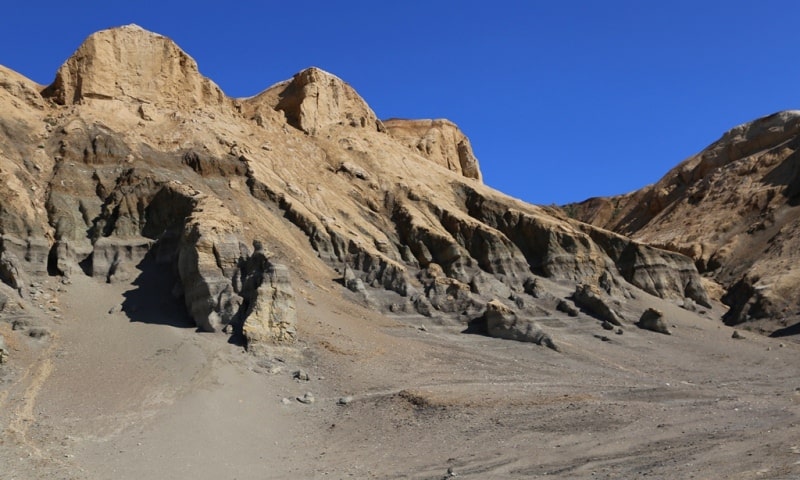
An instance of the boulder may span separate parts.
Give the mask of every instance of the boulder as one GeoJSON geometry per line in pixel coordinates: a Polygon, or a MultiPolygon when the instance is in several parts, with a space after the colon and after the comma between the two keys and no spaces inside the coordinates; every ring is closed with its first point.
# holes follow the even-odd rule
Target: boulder
{"type": "Polygon", "coordinates": [[[529,278],[524,281],[523,286],[524,292],[529,295],[533,296],[535,298],[544,298],[546,293],[542,287],[540,282],[534,278],[529,278]]]}
{"type": "Polygon", "coordinates": [[[666,324],[663,318],[663,312],[653,308],[648,308],[641,316],[637,324],[638,327],[644,329],[668,335],[672,335],[666,324]]]}
{"type": "Polygon", "coordinates": [[[344,268],[343,277],[342,281],[347,289],[353,292],[365,294],[366,293],[366,289],[363,282],[356,274],[352,268],[345,266],[344,268]]]}
{"type": "Polygon", "coordinates": [[[595,286],[587,284],[578,284],[572,298],[578,307],[583,309],[588,313],[601,320],[604,320],[616,326],[621,326],[622,322],[622,316],[614,310],[611,304],[610,298],[605,295],[595,286]]]}
{"type": "Polygon", "coordinates": [[[575,317],[579,315],[579,310],[574,307],[564,300],[560,299],[557,304],[556,307],[557,310],[567,314],[571,317],[575,317]]]}
{"type": "Polygon", "coordinates": [[[492,337],[534,343],[538,345],[542,345],[557,351],[558,349],[549,335],[543,331],[541,327],[535,322],[527,319],[519,318],[515,312],[497,300],[492,300],[487,305],[484,315],[486,323],[486,333],[492,337]]]}

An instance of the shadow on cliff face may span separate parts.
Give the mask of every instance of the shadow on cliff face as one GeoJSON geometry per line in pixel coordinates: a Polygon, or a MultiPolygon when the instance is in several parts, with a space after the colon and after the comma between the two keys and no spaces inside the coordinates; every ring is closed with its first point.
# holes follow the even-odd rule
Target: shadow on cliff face
{"type": "Polygon", "coordinates": [[[177,277],[171,270],[169,264],[159,264],[153,257],[152,250],[135,268],[141,272],[132,283],[135,288],[124,293],[125,299],[122,304],[122,309],[133,322],[167,325],[180,328],[195,328],[194,323],[189,316],[183,303],[181,296],[173,294],[173,289],[177,282],[177,277]]]}

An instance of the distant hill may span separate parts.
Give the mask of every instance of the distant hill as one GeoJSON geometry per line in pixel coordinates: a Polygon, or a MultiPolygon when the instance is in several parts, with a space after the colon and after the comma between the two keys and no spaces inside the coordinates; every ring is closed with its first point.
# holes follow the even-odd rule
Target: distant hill
{"type": "Polygon", "coordinates": [[[719,283],[721,300],[730,307],[724,322],[733,325],[747,322],[766,331],[790,332],[800,318],[800,162],[800,111],[784,111],[733,128],[704,150],[680,163],[656,183],[629,194],[606,198],[595,198],[562,207],[566,213],[575,218],[646,243],[690,256],[703,276],[719,283]]]}

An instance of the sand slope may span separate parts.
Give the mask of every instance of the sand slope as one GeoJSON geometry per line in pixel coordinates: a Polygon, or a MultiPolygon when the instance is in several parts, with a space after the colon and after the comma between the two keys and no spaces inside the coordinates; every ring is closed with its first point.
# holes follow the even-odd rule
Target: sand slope
{"type": "Polygon", "coordinates": [[[463,478],[634,478],[646,475],[662,478],[787,478],[800,474],[800,394],[796,380],[800,345],[745,333],[743,340],[731,339],[732,329],[665,303],[663,308],[675,334],[667,336],[626,326],[622,336],[603,331],[596,320],[581,316],[562,328],[562,353],[525,344],[460,333],[463,327],[438,324],[425,317],[393,319],[350,303],[347,291],[327,291],[309,283],[300,306],[302,344],[295,350],[274,351],[273,357],[257,359],[213,334],[200,334],[155,310],[170,312],[170,299],[163,296],[130,312],[107,313],[138,287],[105,285],[87,277],[78,277],[57,296],[65,312],[61,320],[50,322],[51,338],[43,340],[22,338],[5,378],[14,380],[2,397],[3,442],[0,446],[4,478],[336,478],[442,478],[450,467],[463,478]],[[310,374],[308,383],[292,379],[293,370],[302,368],[310,374]],[[294,398],[312,391],[317,401],[306,406],[294,398]],[[336,405],[341,396],[353,396],[349,405],[336,405]]]}

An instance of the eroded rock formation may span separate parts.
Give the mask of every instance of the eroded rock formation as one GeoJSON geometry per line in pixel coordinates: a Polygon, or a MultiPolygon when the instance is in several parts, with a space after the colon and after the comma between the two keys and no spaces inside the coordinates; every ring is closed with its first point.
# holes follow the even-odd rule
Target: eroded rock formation
{"type": "Polygon", "coordinates": [[[43,91],[43,95],[53,99],[56,103],[67,105],[93,99],[135,102],[147,110],[149,105],[167,106],[177,109],[216,106],[230,101],[213,82],[199,74],[196,62],[167,37],[148,32],[133,24],[122,27],[100,31],[88,37],[80,47],[58,71],[54,83],[43,91]]]}
{"type": "Polygon", "coordinates": [[[461,174],[466,177],[481,180],[481,174],[477,159],[474,154],[469,140],[453,122],[445,119],[425,120],[391,119],[382,122],[389,134],[421,155],[436,163],[461,174]]]}
{"type": "Polygon", "coordinates": [[[552,346],[530,320],[536,316],[569,315],[555,309],[558,299],[548,288],[571,290],[578,284],[593,285],[623,301],[641,290],[666,299],[709,303],[693,262],[680,254],[654,248],[590,225],[552,215],[550,210],[519,202],[481,184],[479,167],[465,136],[449,121],[389,121],[387,130],[362,98],[341,79],[313,67],[248,99],[230,99],[199,73],[193,60],[166,38],[131,25],[93,34],[60,69],[53,85],[43,89],[10,71],[0,70],[0,149],[0,170],[5,186],[0,192],[0,278],[24,297],[29,275],[90,275],[112,282],[135,282],[145,261],[152,261],[175,276],[174,293],[182,297],[188,314],[200,330],[242,333],[252,351],[264,351],[270,344],[291,343],[296,337],[297,311],[292,283],[307,272],[340,269],[344,288],[351,288],[366,306],[466,323],[494,312],[514,311],[509,335],[552,346]]]}
{"type": "Polygon", "coordinates": [[[244,102],[250,114],[255,118],[261,118],[260,115],[264,108],[282,112],[288,124],[310,135],[319,135],[332,125],[345,125],[351,127],[382,131],[383,127],[372,110],[350,85],[337,77],[318,68],[312,67],[298,73],[290,80],[276,84],[260,94],[244,102]]]}
{"type": "Polygon", "coordinates": [[[534,320],[519,318],[514,311],[500,302],[493,300],[488,303],[484,317],[486,324],[487,334],[493,337],[533,343],[545,346],[554,350],[559,351],[552,339],[534,320]]]}
{"type": "Polygon", "coordinates": [[[596,198],[563,207],[565,212],[576,218],[690,257],[706,279],[720,284],[721,300],[731,308],[724,320],[731,325],[756,320],[766,332],[800,321],[800,271],[797,266],[800,224],[800,153],[800,112],[786,110],[733,128],[704,150],[680,163],[655,184],[629,194],[608,198],[596,198]]]}

